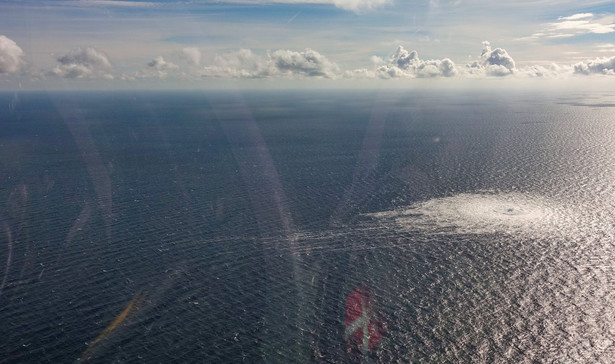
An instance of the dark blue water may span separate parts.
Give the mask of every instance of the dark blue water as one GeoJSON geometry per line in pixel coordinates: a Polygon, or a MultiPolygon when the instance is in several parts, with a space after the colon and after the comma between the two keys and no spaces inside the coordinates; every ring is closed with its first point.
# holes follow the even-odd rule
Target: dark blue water
{"type": "Polygon", "coordinates": [[[420,362],[585,362],[608,363],[615,355],[614,269],[615,247],[615,118],[612,95],[593,93],[546,94],[433,91],[377,92],[369,91],[248,92],[5,93],[0,99],[0,362],[420,362]],[[367,356],[348,350],[344,338],[345,298],[360,285],[370,288],[374,313],[388,327],[385,336],[367,356]]]}

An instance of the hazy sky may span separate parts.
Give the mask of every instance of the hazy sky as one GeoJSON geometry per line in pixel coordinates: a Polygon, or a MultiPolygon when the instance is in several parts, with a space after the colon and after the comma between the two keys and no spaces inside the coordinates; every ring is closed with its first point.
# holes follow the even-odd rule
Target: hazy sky
{"type": "Polygon", "coordinates": [[[17,1],[5,0],[0,3],[0,88],[69,88],[194,87],[215,88],[227,85],[299,87],[306,84],[327,87],[338,85],[390,85],[483,79],[516,80],[601,79],[615,82],[615,2],[592,0],[581,1],[391,0],[309,0],[131,1],[89,0],[17,1]]]}

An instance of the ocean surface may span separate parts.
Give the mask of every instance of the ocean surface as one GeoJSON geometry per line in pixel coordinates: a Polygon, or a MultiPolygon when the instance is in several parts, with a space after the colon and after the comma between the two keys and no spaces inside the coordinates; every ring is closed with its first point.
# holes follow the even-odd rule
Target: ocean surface
{"type": "Polygon", "coordinates": [[[417,90],[411,91],[323,91],[0,93],[0,363],[168,363],[173,362],[360,363],[614,363],[615,348],[615,94],[417,90]],[[370,291],[372,320],[382,327],[382,338],[365,356],[345,341],[345,299],[360,286],[370,291]]]}

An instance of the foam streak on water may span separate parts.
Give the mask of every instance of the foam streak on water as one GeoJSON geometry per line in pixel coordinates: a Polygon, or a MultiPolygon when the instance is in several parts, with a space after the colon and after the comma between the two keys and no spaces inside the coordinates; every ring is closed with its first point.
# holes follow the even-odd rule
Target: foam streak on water
{"type": "Polygon", "coordinates": [[[574,209],[535,195],[517,192],[501,193],[487,191],[483,193],[463,193],[447,197],[433,199],[416,203],[406,208],[376,213],[367,215],[386,223],[395,223],[402,229],[409,230],[420,229],[427,233],[448,234],[454,233],[463,234],[505,233],[512,234],[528,234],[536,237],[555,234],[577,235],[581,233],[575,223],[582,219],[582,214],[576,213],[574,209]]]}

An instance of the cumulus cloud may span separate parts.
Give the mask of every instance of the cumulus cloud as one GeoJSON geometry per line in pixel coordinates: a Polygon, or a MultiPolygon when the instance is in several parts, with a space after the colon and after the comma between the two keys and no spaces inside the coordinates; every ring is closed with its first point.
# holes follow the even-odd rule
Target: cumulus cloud
{"type": "Polygon", "coordinates": [[[111,63],[106,55],[102,52],[93,48],[89,47],[87,48],[77,48],[64,55],[57,58],[58,65],[51,70],[50,74],[61,77],[74,79],[103,77],[102,78],[112,79],[113,77],[109,72],[111,69],[111,63]]]}
{"type": "Polygon", "coordinates": [[[589,75],[596,74],[611,75],[615,75],[615,56],[610,58],[601,58],[584,62],[581,62],[574,65],[574,73],[576,74],[589,75]]]}
{"type": "Polygon", "coordinates": [[[214,60],[214,64],[203,69],[202,75],[206,77],[262,78],[277,76],[296,76],[326,78],[335,78],[341,73],[339,67],[334,63],[318,52],[310,49],[306,49],[300,52],[288,50],[277,50],[264,56],[258,55],[247,49],[243,49],[236,52],[216,56],[214,60]]]}
{"type": "Polygon", "coordinates": [[[418,54],[415,50],[408,52],[404,47],[400,45],[397,49],[395,53],[391,58],[391,62],[396,66],[401,69],[408,69],[412,66],[418,65],[420,61],[418,54]]]}
{"type": "Polygon", "coordinates": [[[15,73],[19,71],[24,63],[23,59],[24,53],[22,49],[18,46],[16,42],[5,36],[0,35],[0,75],[4,74],[15,73]]]}
{"type": "Polygon", "coordinates": [[[493,49],[488,41],[482,42],[483,48],[479,60],[466,65],[465,72],[470,75],[480,76],[478,75],[497,76],[507,76],[516,73],[516,67],[514,59],[509,55],[505,49],[501,48],[497,48],[493,49]]]}
{"type": "Polygon", "coordinates": [[[421,60],[415,50],[408,52],[404,47],[400,45],[390,59],[388,64],[384,64],[377,67],[376,74],[381,78],[418,78],[447,77],[455,76],[458,72],[455,63],[451,60],[447,58],[441,60],[437,59],[433,60],[421,60]]]}
{"type": "Polygon", "coordinates": [[[537,65],[520,68],[517,69],[517,74],[523,77],[538,78],[559,78],[563,76],[569,76],[572,72],[572,67],[568,65],[560,65],[553,63],[547,66],[537,65]]]}
{"type": "Polygon", "coordinates": [[[147,67],[136,73],[135,76],[138,78],[156,78],[163,79],[167,77],[170,71],[175,70],[179,68],[176,64],[166,61],[162,56],[158,56],[154,58],[154,59],[147,63],[147,67]]]}
{"type": "Polygon", "coordinates": [[[515,62],[505,49],[499,48],[491,49],[490,43],[487,41],[483,41],[483,50],[481,54],[482,64],[486,68],[487,74],[497,76],[505,76],[514,73],[515,69],[515,62]]]}
{"type": "Polygon", "coordinates": [[[165,70],[170,69],[177,68],[177,65],[174,64],[166,61],[164,59],[162,56],[157,56],[159,57],[155,57],[152,61],[148,62],[147,66],[152,69],[157,70],[165,70]]]}
{"type": "MultiPolygon", "coordinates": [[[[116,76],[121,79],[132,80],[147,78],[176,78],[188,80],[201,77],[236,78],[284,78],[357,79],[432,78],[461,76],[470,77],[505,76],[541,78],[555,78],[568,77],[574,74],[583,75],[615,75],[615,57],[590,60],[572,65],[546,64],[518,67],[513,59],[504,48],[493,48],[489,42],[484,41],[481,54],[475,61],[459,69],[450,58],[423,60],[415,50],[410,51],[399,45],[394,53],[386,59],[376,56],[371,57],[372,67],[344,70],[323,54],[308,48],[301,51],[282,49],[257,54],[248,48],[208,57],[204,60],[201,53],[197,48],[189,47],[177,50],[169,55],[172,62],[162,56],[158,56],[143,64],[143,69],[116,76]]],[[[78,48],[57,58],[58,65],[45,74],[74,79],[99,77],[111,79],[112,64],[105,54],[93,48],[78,48]]],[[[21,64],[22,51],[10,39],[0,36],[0,73],[16,72],[21,64]],[[5,54],[17,54],[12,58],[7,58],[5,54]]],[[[603,44],[596,47],[600,49],[613,49],[613,44],[603,44]]],[[[579,15],[575,18],[583,19],[586,15],[579,15]]],[[[27,72],[32,77],[33,73],[27,72]]]]}
{"type": "Polygon", "coordinates": [[[265,56],[260,56],[246,49],[217,56],[212,66],[203,67],[203,76],[210,77],[261,78],[280,76],[292,77],[293,76],[335,79],[339,77],[350,78],[416,78],[449,77],[455,76],[458,72],[455,63],[449,59],[421,60],[415,51],[409,52],[400,45],[388,62],[376,56],[372,57],[373,69],[364,68],[342,71],[337,64],[318,52],[311,49],[306,49],[302,51],[278,50],[269,53],[265,56]]]}
{"type": "Polygon", "coordinates": [[[272,75],[271,62],[264,57],[259,56],[248,49],[240,49],[240,50],[214,56],[213,64],[206,66],[202,69],[202,77],[218,77],[222,78],[226,77],[235,78],[264,78],[272,75]]]}
{"type": "Polygon", "coordinates": [[[284,74],[298,74],[312,77],[335,78],[339,71],[338,66],[316,51],[310,49],[306,49],[301,52],[286,50],[278,50],[272,53],[270,58],[275,66],[275,69],[284,74]]]}

